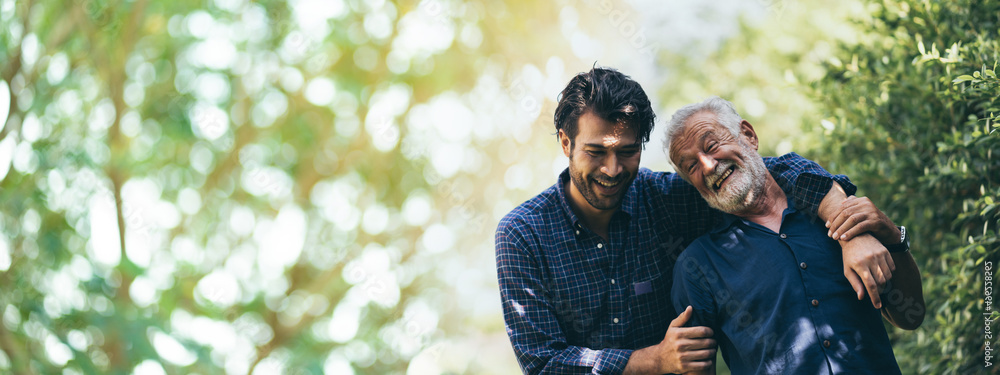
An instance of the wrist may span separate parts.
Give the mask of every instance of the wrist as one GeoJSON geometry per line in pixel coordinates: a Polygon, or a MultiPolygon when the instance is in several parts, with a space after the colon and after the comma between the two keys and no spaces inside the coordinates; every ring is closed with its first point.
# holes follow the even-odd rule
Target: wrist
{"type": "Polygon", "coordinates": [[[866,232],[857,235],[847,240],[837,240],[843,249],[847,249],[848,247],[853,248],[853,246],[873,246],[877,244],[884,246],[879,239],[870,232],[866,232]]]}
{"type": "Polygon", "coordinates": [[[651,374],[660,374],[669,372],[663,370],[665,362],[659,350],[662,343],[632,351],[628,359],[623,374],[628,375],[651,374]]]}
{"type": "Polygon", "coordinates": [[[909,237],[906,230],[905,226],[898,226],[897,229],[898,235],[895,239],[895,243],[883,243],[887,250],[891,253],[901,253],[909,251],[909,237]]]}
{"type": "Polygon", "coordinates": [[[821,220],[828,221],[832,221],[839,210],[840,205],[847,197],[842,187],[838,183],[834,182],[827,194],[821,201],[817,208],[816,214],[821,220]]]}
{"type": "Polygon", "coordinates": [[[892,225],[889,230],[887,234],[884,238],[880,238],[880,242],[887,246],[900,244],[904,241],[903,234],[904,227],[892,225]]]}
{"type": "Polygon", "coordinates": [[[666,345],[665,341],[661,341],[661,343],[656,346],[656,350],[652,358],[652,366],[656,373],[669,373],[668,364],[666,357],[666,345]]]}

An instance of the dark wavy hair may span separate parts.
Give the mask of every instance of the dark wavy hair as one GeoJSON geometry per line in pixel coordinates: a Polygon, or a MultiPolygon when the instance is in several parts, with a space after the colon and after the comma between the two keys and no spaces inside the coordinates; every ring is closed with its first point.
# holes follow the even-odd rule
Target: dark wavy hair
{"type": "Polygon", "coordinates": [[[591,71],[576,75],[559,95],[559,102],[554,115],[554,122],[557,136],[559,130],[564,131],[574,146],[577,133],[578,119],[589,110],[608,122],[623,123],[635,130],[639,141],[643,146],[648,142],[655,120],[655,116],[648,98],[642,87],[628,76],[614,69],[593,67],[591,71]]]}

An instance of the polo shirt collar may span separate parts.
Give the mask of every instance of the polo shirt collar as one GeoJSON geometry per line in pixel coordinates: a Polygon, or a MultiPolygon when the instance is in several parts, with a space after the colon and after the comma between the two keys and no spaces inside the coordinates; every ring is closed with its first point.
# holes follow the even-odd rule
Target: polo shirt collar
{"type": "MultiPolygon", "coordinates": [[[[749,226],[749,222],[735,215],[723,212],[720,219],[717,220],[710,232],[714,234],[723,232],[727,230],[736,223],[742,223],[749,226]]],[[[785,217],[796,212],[797,212],[792,198],[788,193],[786,195],[787,208],[782,212],[782,222],[784,222],[785,217]]]]}

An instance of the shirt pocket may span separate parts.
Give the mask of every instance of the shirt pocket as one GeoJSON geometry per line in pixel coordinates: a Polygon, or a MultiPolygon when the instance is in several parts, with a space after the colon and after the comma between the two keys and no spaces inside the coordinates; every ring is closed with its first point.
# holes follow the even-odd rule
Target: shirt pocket
{"type": "Polygon", "coordinates": [[[633,323],[631,327],[632,337],[637,338],[636,347],[642,347],[659,343],[663,338],[669,324],[677,315],[672,307],[670,299],[671,275],[662,273],[649,280],[639,281],[631,285],[630,310],[633,323]]]}

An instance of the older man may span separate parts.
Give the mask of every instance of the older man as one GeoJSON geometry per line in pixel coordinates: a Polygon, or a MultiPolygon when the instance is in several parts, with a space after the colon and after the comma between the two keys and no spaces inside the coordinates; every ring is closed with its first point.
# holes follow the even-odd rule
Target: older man
{"type": "MultiPolygon", "coordinates": [[[[675,309],[694,308],[690,324],[710,327],[733,374],[900,374],[879,313],[867,299],[860,300],[848,279],[842,277],[841,249],[837,242],[827,236],[828,228],[797,209],[768,172],[757,150],[758,138],[751,124],[741,118],[728,101],[715,97],[680,109],[670,121],[666,130],[669,159],[681,176],[695,187],[710,206],[727,213],[709,233],[698,238],[681,254],[675,269],[671,296],[675,309]]],[[[868,233],[857,239],[886,244],[896,266],[890,286],[884,292],[882,312],[892,324],[905,329],[914,329],[922,323],[924,308],[919,272],[909,252],[904,230],[899,233],[886,217],[874,232],[883,238],[876,239],[868,233]]],[[[868,214],[875,208],[868,203],[846,205],[841,215],[868,214]]]]}

